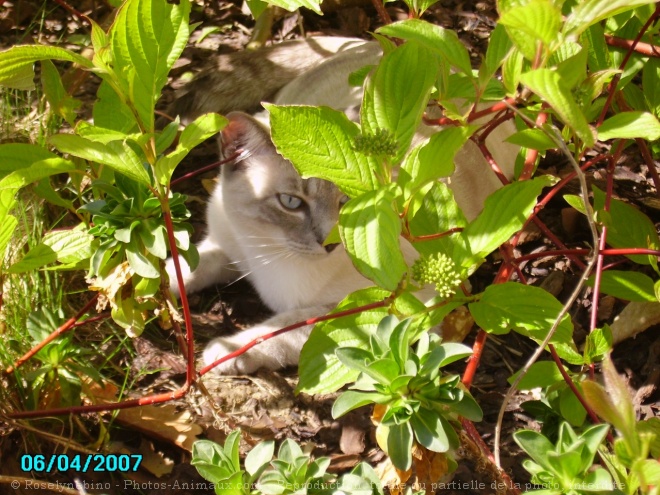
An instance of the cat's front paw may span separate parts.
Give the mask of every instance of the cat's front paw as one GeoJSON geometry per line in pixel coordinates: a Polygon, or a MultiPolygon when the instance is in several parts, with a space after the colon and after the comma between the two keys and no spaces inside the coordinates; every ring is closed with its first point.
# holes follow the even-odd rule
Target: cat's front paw
{"type": "MultiPolygon", "coordinates": [[[[238,375],[249,374],[255,371],[261,367],[253,352],[248,352],[219,364],[212,371],[221,375],[238,375]]],[[[209,365],[242,347],[242,345],[237,343],[231,342],[230,338],[216,338],[209,343],[204,350],[202,356],[202,360],[205,367],[209,365]]]]}

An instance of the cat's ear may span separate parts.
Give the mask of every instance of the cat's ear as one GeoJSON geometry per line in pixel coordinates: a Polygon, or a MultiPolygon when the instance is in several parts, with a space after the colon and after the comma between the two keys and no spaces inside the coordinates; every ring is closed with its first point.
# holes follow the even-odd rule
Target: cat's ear
{"type": "Polygon", "coordinates": [[[268,130],[265,126],[254,118],[242,112],[231,112],[226,116],[229,122],[222,131],[219,137],[220,154],[222,158],[228,158],[239,152],[241,156],[236,160],[237,165],[244,158],[259,154],[275,152],[268,130]]]}

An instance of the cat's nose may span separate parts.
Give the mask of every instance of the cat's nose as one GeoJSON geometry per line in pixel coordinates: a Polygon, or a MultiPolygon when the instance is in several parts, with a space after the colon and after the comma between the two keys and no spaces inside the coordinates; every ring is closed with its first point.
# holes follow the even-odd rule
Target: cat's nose
{"type": "Polygon", "coordinates": [[[327,253],[330,253],[340,244],[336,243],[331,243],[333,244],[328,244],[324,246],[325,249],[327,253]]]}

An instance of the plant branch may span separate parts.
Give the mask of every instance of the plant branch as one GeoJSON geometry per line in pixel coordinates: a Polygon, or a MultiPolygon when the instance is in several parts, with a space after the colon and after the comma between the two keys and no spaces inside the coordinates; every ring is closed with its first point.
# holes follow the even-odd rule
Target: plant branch
{"type": "Polygon", "coordinates": [[[387,11],[384,6],[384,3],[380,0],[372,0],[372,4],[384,24],[388,25],[392,23],[392,19],[387,11]]]}
{"type": "Polygon", "coordinates": [[[174,229],[173,225],[167,197],[163,197],[161,201],[166,228],[167,233],[178,285],[184,319],[186,332],[187,356],[186,387],[191,386],[195,379],[194,335],[190,309],[186,293],[181,270],[179,256],[174,235],[174,229]]]}
{"type": "Polygon", "coordinates": [[[243,150],[238,150],[228,158],[213,163],[191,172],[171,181],[172,186],[180,183],[190,179],[196,176],[219,167],[225,164],[233,161],[240,156],[243,152],[243,150]]]}
{"type": "Polygon", "coordinates": [[[41,349],[61,335],[65,333],[74,327],[75,323],[95,305],[99,296],[98,292],[91,300],[87,302],[83,308],[73,317],[68,320],[44,339],[43,341],[36,345],[16,361],[13,366],[10,366],[4,370],[4,374],[8,375],[13,373],[15,370],[40,351],[41,349]]]}
{"type": "Polygon", "coordinates": [[[199,376],[202,376],[220,364],[235,358],[243,354],[253,347],[264,341],[296,329],[321,322],[355,314],[372,309],[388,306],[395,297],[391,296],[380,301],[334,313],[301,321],[282,328],[268,334],[257,337],[242,347],[226,355],[203,368],[199,372],[199,376]]]}
{"type": "MultiPolygon", "coordinates": [[[[592,251],[586,266],[570,296],[555,319],[545,338],[517,375],[508,390],[498,414],[497,424],[495,429],[494,452],[496,463],[500,467],[499,451],[502,423],[507,404],[511,401],[519,383],[529,370],[531,366],[535,363],[553,338],[562,320],[578,297],[596,263],[597,253],[592,251]]],[[[568,159],[578,177],[580,184],[581,197],[588,221],[592,237],[592,246],[599,246],[600,242],[591,205],[589,201],[586,179],[579,165],[557,131],[547,132],[549,136],[568,159]]]]}
{"type": "Polygon", "coordinates": [[[642,55],[652,57],[660,57],[660,47],[639,41],[636,44],[635,41],[617,37],[611,35],[605,34],[605,40],[608,45],[633,51],[642,55]]]}
{"type": "MultiPolygon", "coordinates": [[[[560,357],[557,353],[555,348],[551,343],[548,346],[553,359],[560,372],[565,382],[582,405],[594,424],[599,424],[601,421],[593,410],[585,400],[566,370],[562,362],[560,357]]],[[[615,441],[610,433],[608,433],[608,438],[611,442],[615,441]]]]}
{"type": "Polygon", "coordinates": [[[660,176],[656,167],[655,162],[651,154],[646,141],[638,137],[635,141],[640,149],[643,158],[648,168],[649,172],[651,176],[656,189],[656,195],[660,196],[660,176]]]}
{"type": "MultiPolygon", "coordinates": [[[[622,72],[643,36],[660,15],[660,4],[657,4],[654,13],[649,18],[636,37],[627,48],[628,50],[619,67],[622,72]]],[[[607,113],[611,105],[615,92],[616,88],[621,77],[621,73],[617,73],[610,82],[608,86],[608,97],[600,115],[596,123],[596,127],[600,126],[604,120],[607,113]]]]}

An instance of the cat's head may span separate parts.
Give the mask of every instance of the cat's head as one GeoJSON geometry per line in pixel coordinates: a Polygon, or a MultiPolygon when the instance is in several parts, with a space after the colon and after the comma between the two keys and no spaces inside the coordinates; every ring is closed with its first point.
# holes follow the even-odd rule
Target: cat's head
{"type": "Polygon", "coordinates": [[[238,158],[222,167],[221,184],[225,209],[239,236],[245,235],[245,245],[272,244],[274,248],[286,249],[294,253],[306,256],[327,256],[337,245],[322,245],[338,219],[339,209],[348,198],[331,182],[317,178],[302,179],[291,163],[278,154],[271,140],[268,128],[254,118],[242,113],[235,112],[228,115],[229,122],[220,136],[221,155],[226,158],[240,152],[238,158]]]}

